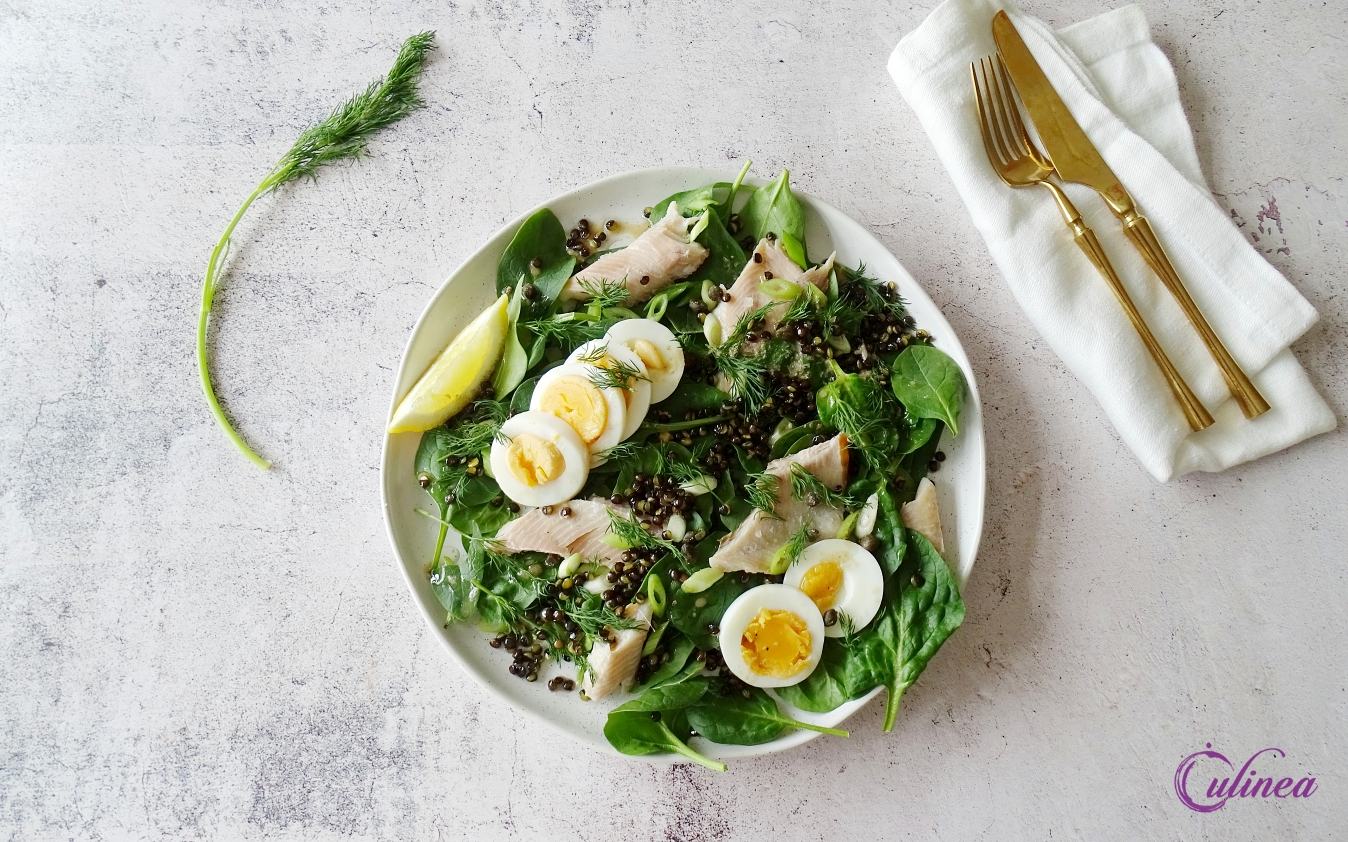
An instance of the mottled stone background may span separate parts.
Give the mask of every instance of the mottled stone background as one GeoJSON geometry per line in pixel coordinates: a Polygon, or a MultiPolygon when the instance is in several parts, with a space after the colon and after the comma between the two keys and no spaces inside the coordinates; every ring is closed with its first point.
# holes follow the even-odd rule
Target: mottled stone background
{"type": "MultiPolygon", "coordinates": [[[[7,0],[0,7],[0,833],[12,839],[226,838],[567,839],[1329,839],[1348,827],[1348,634],[1344,628],[1348,453],[1338,432],[1225,474],[1154,484],[1106,424],[1097,406],[1024,322],[918,125],[883,70],[890,49],[933,2],[348,2],[7,0]],[[984,548],[967,591],[969,620],[907,697],[895,734],[881,735],[879,703],[857,715],[851,741],[821,739],[792,754],[736,764],[729,774],[616,760],[581,749],[496,703],[461,673],[423,625],[393,564],[380,516],[376,466],[393,373],[410,328],[432,290],[486,235],[546,197],[616,171],[667,163],[733,167],[750,156],[763,174],[787,164],[799,184],[876,231],[941,304],[972,356],[985,403],[990,467],[984,548]],[[299,130],[387,68],[402,37],[436,28],[441,47],[424,78],[429,107],[379,138],[368,160],[262,200],[241,226],[212,341],[220,392],[245,435],[278,465],[264,474],[234,453],[204,410],[192,349],[201,270],[225,221],[299,130]],[[1320,790],[1308,800],[1235,802],[1211,816],[1188,812],[1172,792],[1175,765],[1206,742],[1240,758],[1269,745],[1288,753],[1262,773],[1317,776],[1320,790]]],[[[1159,43],[1174,63],[1208,178],[1248,235],[1323,314],[1296,352],[1342,418],[1348,407],[1346,367],[1348,28],[1338,2],[1144,1],[1159,43]]],[[[1064,26],[1122,3],[1032,0],[1028,10],[1064,26]]]]}

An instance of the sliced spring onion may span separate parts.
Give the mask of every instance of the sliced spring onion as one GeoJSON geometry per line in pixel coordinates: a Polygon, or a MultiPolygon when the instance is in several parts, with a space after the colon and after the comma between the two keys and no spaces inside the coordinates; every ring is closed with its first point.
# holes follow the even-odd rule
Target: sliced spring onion
{"type": "Polygon", "coordinates": [[[708,589],[722,578],[726,574],[722,570],[709,567],[696,572],[683,582],[681,588],[684,593],[700,593],[708,589]]]}

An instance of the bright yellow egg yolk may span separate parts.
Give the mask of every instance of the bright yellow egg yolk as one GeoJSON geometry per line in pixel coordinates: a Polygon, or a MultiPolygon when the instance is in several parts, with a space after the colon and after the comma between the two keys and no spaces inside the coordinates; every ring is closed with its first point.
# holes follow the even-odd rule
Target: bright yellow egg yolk
{"type": "Polygon", "coordinates": [[[808,663],[812,649],[812,640],[806,622],[792,611],[763,608],[747,626],[742,636],[741,647],[743,658],[750,670],[757,674],[777,678],[788,678],[800,672],[808,663]]]}
{"type": "Polygon", "coordinates": [[[561,419],[570,425],[587,445],[596,441],[603,433],[608,423],[608,407],[602,392],[587,379],[580,376],[561,376],[550,382],[539,401],[539,408],[561,419]]]}
{"type": "Polygon", "coordinates": [[[507,459],[510,471],[519,481],[531,487],[547,483],[555,479],[563,472],[565,465],[564,457],[553,443],[533,434],[521,433],[513,438],[507,448],[507,459]]]}
{"type": "Polygon", "coordinates": [[[667,369],[666,361],[660,351],[655,344],[645,339],[636,339],[629,344],[630,349],[639,357],[646,366],[648,370],[663,371],[667,369]]]}
{"type": "Polygon", "coordinates": [[[843,570],[839,564],[833,561],[824,561],[812,566],[803,575],[798,587],[814,602],[821,612],[826,611],[834,606],[844,580],[843,570]]]}

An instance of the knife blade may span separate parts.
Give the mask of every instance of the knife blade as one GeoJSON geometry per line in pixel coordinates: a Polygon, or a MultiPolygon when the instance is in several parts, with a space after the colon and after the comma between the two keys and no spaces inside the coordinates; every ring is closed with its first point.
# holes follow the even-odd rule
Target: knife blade
{"type": "Polygon", "coordinates": [[[1087,185],[1098,191],[1116,214],[1121,216],[1134,208],[1133,201],[1057,93],[1005,12],[995,14],[992,25],[993,35],[998,51],[1058,174],[1063,180],[1087,185]]]}

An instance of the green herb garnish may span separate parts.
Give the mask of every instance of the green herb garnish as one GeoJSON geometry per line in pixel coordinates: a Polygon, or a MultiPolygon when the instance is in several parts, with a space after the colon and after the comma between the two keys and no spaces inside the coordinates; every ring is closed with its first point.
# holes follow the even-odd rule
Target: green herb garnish
{"type": "Polygon", "coordinates": [[[749,482],[744,489],[745,499],[755,508],[763,512],[770,517],[777,518],[775,511],[779,479],[775,475],[764,472],[750,475],[749,482]]]}
{"type": "Polygon", "coordinates": [[[850,510],[858,508],[857,501],[845,494],[828,487],[825,483],[798,463],[792,463],[791,468],[790,483],[793,497],[812,506],[822,504],[841,510],[850,510]]]}
{"type": "Polygon", "coordinates": [[[417,91],[417,83],[427,55],[433,47],[434,32],[426,31],[408,38],[403,44],[392,68],[385,78],[371,83],[364,92],[354,96],[322,122],[304,131],[292,147],[277,163],[237,211],[211,253],[205,275],[197,333],[197,359],[202,386],[212,413],[219,424],[240,451],[257,466],[266,469],[272,465],[245,443],[226,417],[211,384],[206,343],[207,327],[214,296],[221,282],[233,231],[253,202],[262,195],[283,185],[304,178],[315,179],[320,168],[337,160],[358,158],[365,152],[367,142],[373,134],[424,105],[417,91]]]}

